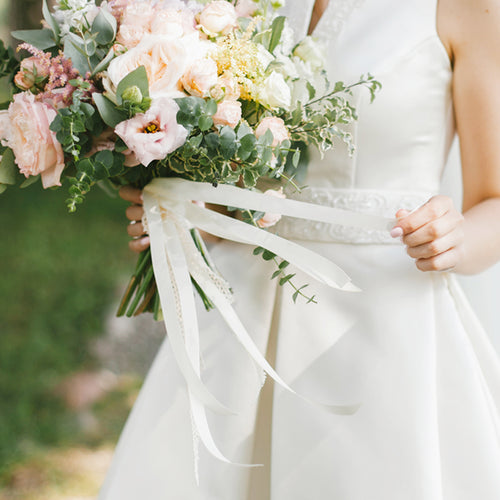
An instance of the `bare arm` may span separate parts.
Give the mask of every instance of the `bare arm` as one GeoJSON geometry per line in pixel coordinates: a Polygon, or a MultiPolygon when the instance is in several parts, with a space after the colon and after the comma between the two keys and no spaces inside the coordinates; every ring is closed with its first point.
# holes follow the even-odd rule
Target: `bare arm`
{"type": "Polygon", "coordinates": [[[470,274],[482,271],[500,259],[500,94],[500,4],[494,0],[439,0],[438,25],[441,37],[450,54],[454,66],[453,95],[457,125],[461,146],[464,192],[463,218],[453,206],[450,199],[442,196],[435,197],[420,209],[410,215],[402,211],[398,213],[400,231],[396,230],[393,235],[399,236],[401,231],[410,256],[415,258],[417,267],[424,271],[451,269],[459,273],[470,274]]]}

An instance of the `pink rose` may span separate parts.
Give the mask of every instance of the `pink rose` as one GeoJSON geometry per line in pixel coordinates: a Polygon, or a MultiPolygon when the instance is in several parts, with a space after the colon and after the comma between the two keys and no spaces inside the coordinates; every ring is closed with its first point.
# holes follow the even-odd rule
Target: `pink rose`
{"type": "Polygon", "coordinates": [[[238,17],[251,17],[256,13],[257,9],[257,3],[252,0],[238,0],[235,8],[237,13],[238,17]]]}
{"type": "Polygon", "coordinates": [[[46,103],[35,101],[35,96],[29,92],[16,94],[7,112],[3,113],[0,119],[0,136],[2,144],[10,148],[14,153],[16,162],[22,174],[27,177],[41,174],[42,182],[44,188],[55,186],[60,186],[60,178],[65,165],[63,151],[61,145],[56,138],[56,134],[48,128],[57,114],[55,110],[46,103]]]}
{"type": "Polygon", "coordinates": [[[289,139],[289,133],[284,122],[281,118],[275,117],[265,117],[260,123],[255,131],[255,135],[259,138],[265,134],[269,129],[273,135],[273,147],[275,147],[279,144],[285,140],[289,139]]]}
{"type": "Polygon", "coordinates": [[[24,59],[21,61],[20,70],[16,75],[14,81],[17,86],[22,90],[30,90],[37,82],[37,77],[42,79],[48,77],[49,73],[49,67],[39,57],[33,56],[24,59]]]}
{"type": "Polygon", "coordinates": [[[199,15],[199,23],[201,28],[209,35],[226,34],[232,30],[237,24],[237,14],[233,5],[225,0],[216,0],[208,4],[199,15]]]}
{"type": "Polygon", "coordinates": [[[148,166],[153,160],[161,160],[184,144],[189,133],[185,128],[178,124],[176,118],[179,107],[172,98],[160,97],[153,100],[150,109],[143,114],[138,114],[133,118],[118,124],[115,129],[115,133],[122,139],[131,151],[144,166],[148,166]]]}
{"type": "Polygon", "coordinates": [[[213,120],[215,125],[226,125],[234,129],[239,123],[241,119],[242,115],[241,102],[234,100],[224,100],[218,104],[217,112],[213,116],[213,120]]]}
{"type": "Polygon", "coordinates": [[[217,64],[211,59],[202,59],[194,62],[191,67],[183,76],[181,80],[185,90],[191,95],[199,97],[205,97],[213,86],[218,82],[218,71],[217,64]]]}
{"type": "MultiPolygon", "coordinates": [[[[264,216],[257,221],[257,225],[261,228],[267,228],[275,225],[282,218],[281,214],[265,213],[264,216]]],[[[268,190],[264,192],[264,194],[276,197],[284,200],[286,197],[281,187],[278,191],[274,190],[268,190]]]]}

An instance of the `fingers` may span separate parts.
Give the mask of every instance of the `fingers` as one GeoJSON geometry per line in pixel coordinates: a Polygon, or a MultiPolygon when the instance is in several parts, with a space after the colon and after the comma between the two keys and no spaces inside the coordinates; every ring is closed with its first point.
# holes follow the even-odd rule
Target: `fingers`
{"type": "Polygon", "coordinates": [[[145,233],[145,231],[142,223],[137,222],[133,222],[128,225],[127,229],[128,235],[135,238],[143,236],[145,233]]]}
{"type": "Polygon", "coordinates": [[[136,239],[129,242],[129,247],[133,252],[140,253],[148,248],[150,244],[150,238],[148,237],[143,237],[145,238],[136,239]]]}
{"type": "Polygon", "coordinates": [[[127,208],[125,213],[127,218],[132,221],[142,221],[142,218],[144,214],[144,210],[142,206],[138,205],[132,205],[127,208]]]}
{"type": "Polygon", "coordinates": [[[126,201],[134,203],[138,205],[143,205],[142,191],[129,185],[126,185],[119,188],[119,196],[126,201]]]}
{"type": "Polygon", "coordinates": [[[464,235],[463,226],[464,216],[454,208],[452,200],[445,196],[436,196],[416,210],[410,213],[404,210],[397,211],[398,222],[391,232],[392,237],[400,237],[407,248],[408,255],[414,259],[418,269],[425,271],[443,271],[453,269],[459,262],[462,256],[464,235]]]}

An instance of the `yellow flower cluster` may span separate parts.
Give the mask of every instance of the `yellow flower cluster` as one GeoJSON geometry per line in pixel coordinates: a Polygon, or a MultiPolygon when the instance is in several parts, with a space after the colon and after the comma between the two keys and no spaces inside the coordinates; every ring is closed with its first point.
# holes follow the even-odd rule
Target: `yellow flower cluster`
{"type": "Polygon", "coordinates": [[[265,68],[263,66],[262,59],[259,55],[259,50],[258,45],[245,37],[238,38],[232,33],[217,42],[217,47],[214,51],[211,56],[218,66],[219,75],[228,74],[232,75],[240,90],[240,97],[245,100],[252,100],[256,98],[258,86],[262,84],[264,77],[265,68]]]}

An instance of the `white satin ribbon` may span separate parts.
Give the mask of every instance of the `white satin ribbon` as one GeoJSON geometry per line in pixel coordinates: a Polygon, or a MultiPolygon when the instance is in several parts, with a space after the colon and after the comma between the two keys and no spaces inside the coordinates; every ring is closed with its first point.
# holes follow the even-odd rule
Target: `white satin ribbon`
{"type": "MultiPolygon", "coordinates": [[[[299,245],[248,224],[193,204],[192,200],[272,213],[293,217],[349,226],[388,230],[395,223],[390,219],[292,200],[280,199],[228,185],[220,185],[215,188],[211,184],[194,182],[176,178],[154,179],[144,190],[144,205],[150,236],[153,267],[166,327],[174,356],[187,385],[192,415],[195,452],[197,458],[198,437],[210,453],[221,461],[232,463],[220,451],[214,441],[207,422],[206,408],[220,414],[234,413],[216,399],[201,380],[199,332],[191,276],[219,311],[227,324],[256,364],[284,388],[297,395],[271,366],[256,346],[232,307],[227,284],[206,264],[191,238],[190,229],[194,227],[224,239],[266,248],[324,284],[345,291],[359,291],[344,271],[327,259],[299,245]]],[[[337,414],[353,414],[360,404],[343,406],[309,402],[337,414]]]]}

